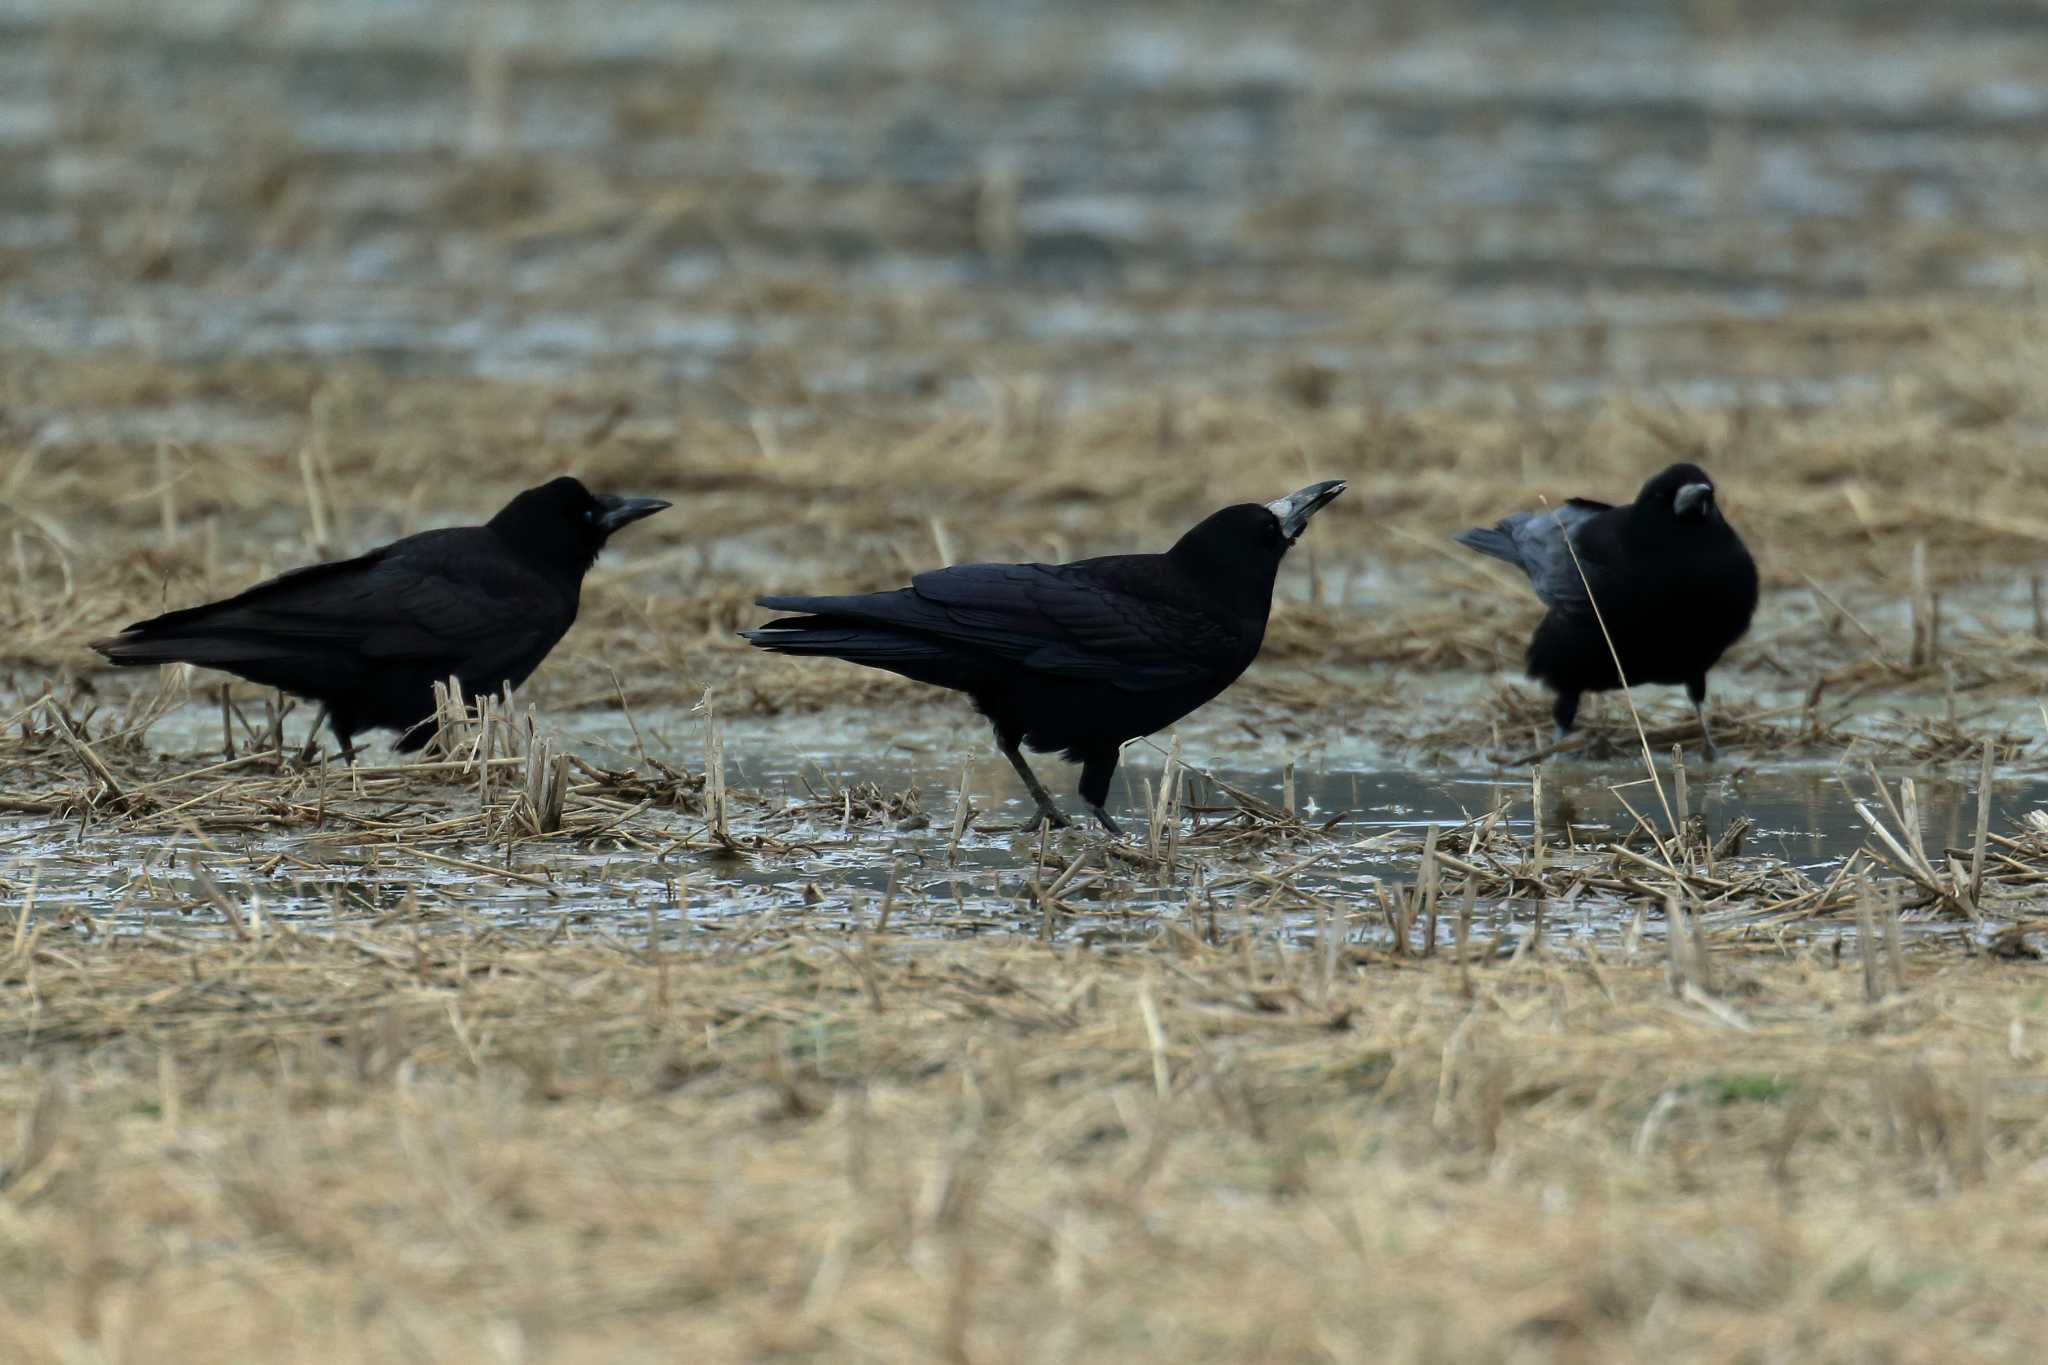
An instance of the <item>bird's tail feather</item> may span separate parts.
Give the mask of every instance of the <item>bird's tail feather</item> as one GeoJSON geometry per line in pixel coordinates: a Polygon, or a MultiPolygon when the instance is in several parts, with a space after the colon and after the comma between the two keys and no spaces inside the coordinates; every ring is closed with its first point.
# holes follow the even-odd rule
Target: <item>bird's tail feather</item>
{"type": "Polygon", "coordinates": [[[1525,567],[1515,540],[1502,526],[1483,528],[1473,528],[1453,535],[1455,541],[1481,554],[1506,562],[1519,568],[1525,567]]]}
{"type": "Polygon", "coordinates": [[[92,642],[91,647],[112,663],[125,666],[182,663],[228,669],[294,657],[297,652],[291,642],[246,632],[220,630],[154,631],[133,626],[120,634],[92,642]]]}
{"type": "Polygon", "coordinates": [[[812,617],[808,618],[785,618],[740,634],[755,646],[779,653],[835,656],[857,662],[888,666],[884,661],[939,658],[946,653],[944,646],[932,639],[899,632],[812,617]]]}
{"type": "MultiPolygon", "coordinates": [[[[849,610],[870,609],[890,599],[903,595],[901,590],[890,592],[836,596],[816,595],[812,596],[792,595],[763,596],[756,599],[756,605],[769,609],[805,613],[812,618],[839,614],[849,610]]],[[[798,624],[797,618],[786,618],[771,623],[762,629],[786,627],[798,624]]]]}
{"type": "Polygon", "coordinates": [[[859,623],[820,617],[793,617],[780,619],[740,634],[753,645],[770,651],[794,655],[827,656],[896,673],[916,680],[952,688],[972,688],[985,672],[958,648],[928,636],[859,623]]]}

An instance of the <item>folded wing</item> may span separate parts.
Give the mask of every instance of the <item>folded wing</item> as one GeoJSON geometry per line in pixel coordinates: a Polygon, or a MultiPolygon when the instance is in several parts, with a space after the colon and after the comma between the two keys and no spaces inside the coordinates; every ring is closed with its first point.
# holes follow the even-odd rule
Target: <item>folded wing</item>
{"type": "Polygon", "coordinates": [[[1474,528],[1453,537],[1470,549],[1514,565],[1526,573],[1538,598],[1550,609],[1572,612],[1586,609],[1589,601],[1584,581],[1595,574],[1596,550],[1581,536],[1586,526],[1612,507],[1608,504],[1584,499],[1573,499],[1556,508],[1512,513],[1490,528],[1474,528]]]}
{"type": "Polygon", "coordinates": [[[430,557],[410,554],[400,544],[364,556],[290,571],[227,599],[138,622],[94,647],[117,664],[184,662],[224,669],[262,684],[312,694],[348,685],[377,670],[395,667],[488,680],[552,643],[554,611],[536,585],[486,564],[456,574],[430,557]]]}
{"type": "Polygon", "coordinates": [[[779,619],[745,635],[756,645],[783,652],[828,654],[953,686],[966,686],[968,677],[1021,668],[1041,675],[1108,683],[1129,691],[1159,690],[1198,681],[1214,669],[1216,658],[1236,644],[1226,626],[1193,607],[1143,597],[1112,585],[1084,564],[968,564],[919,574],[910,588],[856,597],[763,597],[760,606],[807,614],[779,619]]]}

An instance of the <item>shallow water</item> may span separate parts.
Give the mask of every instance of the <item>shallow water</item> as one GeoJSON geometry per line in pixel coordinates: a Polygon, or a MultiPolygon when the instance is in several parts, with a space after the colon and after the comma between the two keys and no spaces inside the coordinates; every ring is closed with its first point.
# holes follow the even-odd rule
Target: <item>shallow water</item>
{"type": "MultiPolygon", "coordinates": [[[[1199,739],[1186,749],[1186,760],[1278,810],[1292,788],[1296,811],[1328,841],[1277,850],[1251,864],[1266,872],[1316,853],[1320,860],[1295,878],[1301,889],[1357,913],[1381,882],[1412,883],[1417,871],[1416,843],[1431,824],[1447,832],[1503,808],[1503,826],[1525,836],[1532,831],[1536,776],[1529,769],[1402,769],[1340,743],[1320,747],[1292,771],[1249,763],[1242,751],[1209,760],[1199,739]]],[[[820,877],[879,895],[898,863],[927,865],[934,848],[943,848],[965,765],[966,789],[975,808],[1010,823],[1026,820],[1031,809],[1004,761],[988,753],[976,726],[949,746],[915,742],[910,748],[810,742],[803,762],[791,763],[786,751],[762,746],[748,765],[757,784],[804,795],[822,785],[872,782],[885,791],[916,790],[935,827],[917,834],[845,839],[826,821],[818,851],[797,879],[764,871],[756,884],[789,886],[820,877]]],[[[1738,819],[1751,822],[1739,850],[1750,862],[1779,861],[1820,883],[1871,839],[1856,802],[1881,810],[1868,775],[1830,763],[1743,765],[1737,755],[1711,769],[1689,757],[1684,812],[1704,819],[1709,837],[1718,838],[1738,819]]],[[[1553,840],[1569,826],[1575,843],[1592,847],[1625,837],[1642,821],[1667,834],[1678,798],[1668,765],[1660,765],[1663,790],[1649,783],[1640,763],[1561,760],[1545,764],[1540,773],[1543,828],[1553,840]]],[[[911,885],[929,896],[950,896],[955,886],[997,924],[1032,928],[1037,916],[1028,903],[1031,840],[1015,837],[975,842],[961,857],[962,867],[911,885]]],[[[1930,852],[1971,845],[1978,802],[1976,775],[1896,769],[1880,773],[1894,786],[1902,775],[1915,780],[1923,841],[1930,852]]],[[[1112,806],[1130,835],[1143,840],[1145,804],[1158,789],[1163,755],[1142,741],[1127,751],[1112,806]]],[[[1555,935],[1610,940],[1631,929],[1636,913],[1617,900],[1595,896],[1549,926],[1555,935]]],[[[1992,780],[1991,829],[2048,801],[2048,775],[2004,771],[1992,780]]],[[[1182,912],[1190,900],[1187,885],[1157,886],[1149,875],[1115,879],[1120,912],[1141,917],[1182,912]]],[[[1069,791],[1074,771],[1048,758],[1035,763],[1070,814],[1080,809],[1069,791]]],[[[1229,810],[1235,802],[1196,779],[1189,801],[1229,810]]],[[[1486,906],[1494,927],[1534,912],[1523,904],[1486,906]]],[[[1114,934],[1120,918],[1106,915],[1065,927],[1084,933],[1114,934]]],[[[1306,932],[1314,916],[1300,909],[1275,914],[1290,932],[1306,932]]],[[[1062,861],[1093,832],[1064,835],[1054,861],[1062,861]]],[[[1385,937],[1376,925],[1354,924],[1362,939],[1385,937]]]]}
{"type": "MultiPolygon", "coordinates": [[[[1042,875],[1021,787],[971,717],[936,720],[872,715],[723,723],[728,784],[737,797],[731,827],[742,845],[765,833],[776,846],[738,854],[704,846],[700,816],[653,810],[629,824],[638,846],[607,839],[528,841],[510,851],[472,841],[423,840],[428,857],[335,828],[245,832],[212,826],[137,834],[122,821],[11,819],[0,827],[0,884],[50,918],[87,932],[228,931],[222,899],[243,919],[338,933],[365,917],[560,922],[564,931],[702,947],[767,929],[842,934],[874,927],[887,899],[889,931],[949,935],[998,932],[1109,940],[1157,933],[1164,918],[1213,915],[1226,929],[1255,908],[1263,929],[1299,939],[1314,932],[1316,910],[1256,879],[1287,868],[1305,896],[1324,900],[1353,939],[1384,940],[1379,887],[1412,883],[1426,827],[1454,829],[1497,810],[1503,827],[1527,836],[1539,779],[1544,831],[1593,848],[1626,836],[1640,818],[1665,832],[1679,796],[1666,764],[1662,796],[1630,762],[1552,761],[1536,771],[1392,767],[1370,746],[1327,739],[1301,746],[1291,774],[1257,756],[1279,750],[1210,719],[1182,727],[1185,761],[1277,810],[1291,798],[1312,835],[1217,850],[1198,831],[1234,811],[1236,801],[1198,778],[1190,783],[1182,869],[1170,878],[1137,863],[1102,858],[1100,834],[1083,828],[1054,835],[1042,875]],[[1062,898],[1074,911],[1046,920],[1032,886],[1089,849],[1097,850],[1062,898]],[[908,817],[845,819],[844,791],[856,790],[865,813],[870,787],[908,817]],[[976,812],[955,845],[951,831],[962,793],[976,812]]],[[[1781,864],[1820,882],[1869,839],[1854,801],[1873,801],[1869,777],[1830,763],[1747,765],[1733,755],[1710,769],[1689,758],[1684,801],[1715,838],[1740,818],[1753,824],[1734,866],[1781,864]]],[[[558,727],[569,749],[601,769],[647,768],[638,750],[678,768],[701,771],[708,722],[689,711],[638,714],[638,737],[615,712],[568,716],[558,727]]],[[[1930,851],[1970,845],[1978,800],[1974,773],[1920,771],[1915,777],[1924,843],[1930,851]]],[[[1546,932],[1559,939],[1612,942],[1639,927],[1637,910],[1618,896],[1593,893],[1545,913],[1546,932]]],[[[1140,845],[1163,754],[1143,741],[1128,750],[1111,803],[1140,845]]],[[[151,747],[205,766],[218,712],[196,705],[179,708],[149,732],[151,747]]],[[[1992,784],[1992,829],[2048,801],[2048,775],[2001,771],[1992,784]]],[[[1497,934],[1537,914],[1531,901],[1480,904],[1480,931],[1497,934]]],[[[368,807],[392,821],[437,819],[448,807],[419,808],[394,798],[368,807]]],[[[1071,811],[1072,769],[1041,757],[1037,768],[1071,811]]],[[[455,791],[454,809],[474,809],[472,797],[455,791]]]]}
{"type": "MultiPolygon", "coordinates": [[[[1004,3],[789,6],[766,0],[570,9],[542,0],[495,0],[484,23],[450,26],[434,7],[355,0],[215,0],[189,7],[115,0],[0,0],[0,351],[19,357],[141,354],[190,365],[285,357],[329,369],[640,385],[662,396],[633,415],[639,439],[658,442],[677,412],[831,421],[839,407],[975,406],[1012,381],[1057,405],[1275,385],[1311,401],[1394,406],[1478,395],[1559,407],[1651,392],[1689,408],[1808,406],[1885,392],[1899,339],[1800,329],[1838,303],[1898,297],[1904,310],[2032,298],[2048,180],[2041,16],[1986,0],[1926,8],[1867,0],[1741,14],[1613,1],[1565,7],[1004,3]]],[[[729,724],[731,784],[797,803],[838,782],[915,792],[929,825],[899,829],[809,817],[789,858],[717,857],[683,845],[700,822],[652,812],[636,826],[658,850],[528,845],[498,877],[305,833],[148,834],[47,819],[0,822],[0,883],[117,926],[220,920],[188,860],[207,860],[224,895],[290,921],[397,912],[415,891],[425,914],[573,918],[624,936],[646,919],[709,941],[769,921],[844,926],[873,915],[894,867],[903,869],[892,925],[1036,931],[1030,849],[1015,779],[965,713],[958,722],[863,715],[729,724]],[[943,856],[962,790],[987,819],[943,856]]],[[[1297,809],[1333,823],[1301,885],[1353,904],[1378,879],[1412,878],[1414,853],[1357,846],[1497,809],[1533,825],[1528,772],[1493,773],[1471,752],[1416,758],[1370,723],[1322,734],[1216,712],[1182,727],[1188,760],[1276,804],[1292,760],[1297,809]]],[[[95,445],[296,450],[306,417],[228,380],[98,411],[88,388],[9,397],[8,438],[38,455],[95,445]]],[[[1752,819],[1748,848],[1822,875],[1865,841],[1848,792],[1869,779],[1839,764],[1743,764],[1692,776],[1688,803],[1714,830],[1752,819]]],[[[1543,825],[1599,839],[1665,813],[1632,763],[1545,767],[1543,825]]],[[[1187,901],[1189,888],[1124,869],[1059,934],[1123,932],[1187,901]]],[[[1929,844],[1965,843],[1975,813],[1972,775],[1916,773],[1929,844]]],[[[705,528],[707,558],[799,582],[810,570],[789,546],[705,528]]],[[[1946,600],[1952,620],[2026,630],[2032,603],[2016,579],[1946,600]]],[[[596,762],[638,761],[616,715],[550,716],[596,762]]],[[[702,765],[701,717],[641,715],[656,756],[702,765]]],[[[1438,713],[1478,698],[1492,677],[1397,681],[1438,713]]],[[[1356,611],[1412,588],[1337,566],[1328,590],[1356,611]]],[[[159,749],[203,755],[213,715],[194,706],[152,734],[159,749]]],[[[1864,623],[1901,636],[1902,600],[1832,584],[1864,623]]],[[[1869,700],[1853,724],[1871,726],[1949,703],[1932,693],[1869,700]]],[[[1135,813],[1161,760],[1141,747],[1122,770],[1116,804],[1135,813]]],[[[1997,781],[1996,819],[2043,799],[2041,776],[2012,770],[1997,781]]],[[[1797,704],[1801,686],[1746,675],[1740,693],[1764,705],[1797,704]]],[[[2041,735],[2032,702],[1996,701],[1996,722],[2041,735]]],[[[1600,933],[1615,929],[1616,906],[1584,905],[1600,933]]],[[[501,851],[443,848],[478,864],[501,851]]]]}

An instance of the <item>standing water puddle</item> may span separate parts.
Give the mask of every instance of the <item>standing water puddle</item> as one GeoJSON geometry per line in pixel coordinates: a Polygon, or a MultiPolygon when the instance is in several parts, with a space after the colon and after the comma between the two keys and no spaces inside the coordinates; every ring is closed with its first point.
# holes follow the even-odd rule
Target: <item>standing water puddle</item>
{"type": "MultiPolygon", "coordinates": [[[[1156,933],[1164,916],[1234,922],[1255,913],[1264,927],[1294,938],[1313,934],[1319,915],[1362,942],[1386,937],[1385,889],[1414,882],[1427,830],[1437,826],[1444,854],[1495,870],[1521,861],[1533,829],[1531,771],[1392,769],[1381,754],[1332,745],[1297,763],[1290,785],[1300,824],[1282,832],[1236,813],[1237,799],[1200,779],[1192,781],[1171,875],[1147,854],[1146,802],[1161,778],[1162,755],[1142,743],[1128,751],[1111,804],[1125,824],[1128,856],[1110,852],[1098,830],[1056,833],[1036,871],[1037,835],[1020,827],[1030,810],[1012,774],[972,721],[932,726],[865,717],[836,726],[814,719],[747,720],[723,727],[734,849],[711,842],[694,798],[647,807],[595,836],[491,844],[457,827],[478,809],[474,792],[428,779],[370,778],[359,796],[342,774],[329,773],[330,817],[308,819],[318,794],[251,803],[246,817],[160,812],[140,820],[25,815],[0,831],[0,889],[7,901],[87,932],[262,929],[264,920],[344,933],[351,919],[397,915],[446,920],[560,921],[565,930],[711,946],[768,929],[838,935],[874,929],[887,903],[889,931],[916,934],[1028,933],[1111,941],[1156,933]],[[1038,894],[1079,858],[1050,916],[1038,894]],[[1490,838],[1507,842],[1475,847],[1472,825],[1495,812],[1490,838]],[[974,814],[955,835],[962,791],[974,814]]],[[[1716,850],[1721,878],[1769,877],[1771,887],[1821,884],[1871,838],[1854,802],[1876,803],[1868,776],[1829,764],[1746,768],[1738,755],[1711,769],[1691,766],[1684,800],[1716,850]],[[1746,820],[1739,848],[1725,836],[1746,820]]],[[[1595,864],[1642,819],[1668,833],[1664,801],[1677,801],[1666,767],[1663,798],[1635,766],[1560,762],[1540,774],[1547,859],[1595,864]]],[[[684,711],[639,716],[640,741],[616,715],[571,716],[560,726],[567,749],[600,770],[650,770],[638,747],[676,771],[701,772],[705,721],[684,711]]],[[[1213,723],[1183,727],[1186,760],[1275,812],[1288,802],[1289,776],[1256,760],[1271,747],[1213,723]]],[[[1546,931],[1561,939],[1616,939],[1636,924],[1643,899],[1605,877],[1544,908],[1546,931]]],[[[1932,857],[1974,841],[1977,777],[1922,771],[1915,776],[1921,839],[1932,857]]],[[[153,728],[150,745],[205,767],[209,708],[188,706],[153,728]]],[[[1991,830],[2048,801],[2048,777],[2003,774],[1992,783],[1991,830]]],[[[1545,893],[1523,886],[1509,901],[1481,891],[1479,933],[1534,916],[1545,893]]],[[[1073,770],[1051,758],[1035,762],[1071,812],[1073,770]]],[[[1763,896],[1726,907],[1736,917],[1769,909],[1763,896]]]]}

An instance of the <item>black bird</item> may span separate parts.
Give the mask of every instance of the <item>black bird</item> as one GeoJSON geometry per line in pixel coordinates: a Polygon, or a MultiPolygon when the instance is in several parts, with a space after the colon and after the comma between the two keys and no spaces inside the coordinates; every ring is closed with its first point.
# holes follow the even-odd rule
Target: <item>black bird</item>
{"type": "Polygon", "coordinates": [[[1513,513],[1493,526],[1458,533],[1457,542],[1522,569],[1548,610],[1527,647],[1528,673],[1556,691],[1553,713],[1560,739],[1572,729],[1582,692],[1649,683],[1684,685],[1699,717],[1706,756],[1715,757],[1705,704],[1707,672],[1747,630],[1758,599],[1758,574],[1748,550],[1717,508],[1714,484],[1699,466],[1680,462],[1649,479],[1633,503],[1622,507],[1576,498],[1555,509],[1513,513]]]}
{"type": "Polygon", "coordinates": [[[742,635],[757,646],[782,653],[828,655],[966,693],[994,728],[998,743],[1037,803],[1039,818],[1058,828],[1068,824],[1019,750],[1058,751],[1082,765],[1078,794],[1109,833],[1121,833],[1104,807],[1123,743],[1166,727],[1218,695],[1246,669],[1260,651],[1279,563],[1315,513],[1345,490],[1344,482],[1327,480],[1265,505],[1241,504],[1217,511],[1188,532],[1166,553],[1111,556],[1059,564],[966,564],[918,574],[909,588],[856,596],[778,596],[759,599],[761,607],[806,614],[778,619],[742,635]]]}
{"type": "Polygon", "coordinates": [[[225,600],[159,615],[92,646],[120,666],[182,662],[214,668],[318,702],[347,759],[354,760],[353,735],[376,727],[399,730],[398,751],[413,752],[428,742],[434,683],[457,677],[466,695],[483,695],[523,683],[570,627],[577,615],[582,579],[613,532],[671,505],[659,499],[593,495],[575,478],[563,477],[521,493],[483,526],[434,530],[407,537],[357,557],[292,570],[225,600]]]}

